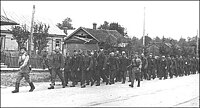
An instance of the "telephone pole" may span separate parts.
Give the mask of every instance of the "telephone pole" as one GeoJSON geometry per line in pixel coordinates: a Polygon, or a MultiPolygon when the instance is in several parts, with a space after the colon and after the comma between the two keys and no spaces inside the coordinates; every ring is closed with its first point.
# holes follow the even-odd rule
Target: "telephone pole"
{"type": "Polygon", "coordinates": [[[28,42],[28,48],[30,58],[31,56],[32,53],[31,53],[33,49],[33,40],[32,42],[33,37],[33,33],[34,19],[35,9],[35,5],[33,5],[32,17],[31,24],[31,28],[30,33],[31,31],[28,42]]]}
{"type": "MultiPolygon", "coordinates": [[[[145,48],[145,6],[144,9],[144,16],[143,29],[143,44],[145,48]]],[[[145,51],[144,50],[146,49],[143,49],[143,54],[145,51]]]]}

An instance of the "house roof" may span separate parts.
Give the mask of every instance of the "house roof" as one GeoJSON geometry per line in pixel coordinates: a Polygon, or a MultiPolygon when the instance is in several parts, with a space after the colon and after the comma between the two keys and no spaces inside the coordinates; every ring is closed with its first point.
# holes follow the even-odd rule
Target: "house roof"
{"type": "Polygon", "coordinates": [[[19,25],[19,24],[12,20],[7,18],[8,17],[6,17],[2,15],[1,16],[1,25],[19,25]]]}
{"type": "MultiPolygon", "coordinates": [[[[65,35],[66,37],[66,34],[62,31],[64,30],[60,30],[56,25],[57,22],[52,21],[51,19],[46,17],[40,16],[35,16],[34,21],[36,23],[41,23],[41,22],[46,24],[50,26],[48,33],[51,34],[61,35],[65,35]]],[[[10,11],[6,11],[6,16],[7,16],[11,19],[9,20],[14,20],[18,22],[21,25],[26,25],[26,27],[29,31],[30,30],[31,24],[31,19],[32,19],[31,15],[22,14],[18,14],[14,12],[10,11]]],[[[1,29],[5,29],[6,30],[10,29],[11,31],[11,27],[5,26],[7,27],[2,26],[4,27],[1,27],[1,29]]],[[[1,16],[1,20],[2,22],[2,18],[1,16]]]]}
{"type": "Polygon", "coordinates": [[[118,37],[119,38],[123,38],[123,37],[120,33],[115,30],[109,30],[97,29],[93,29],[81,27],[79,27],[79,28],[69,35],[65,40],[65,41],[69,39],[70,39],[70,37],[74,35],[77,31],[82,30],[89,34],[90,35],[99,42],[105,42],[107,38],[110,38],[111,42],[115,42],[113,43],[117,42],[118,37]]]}

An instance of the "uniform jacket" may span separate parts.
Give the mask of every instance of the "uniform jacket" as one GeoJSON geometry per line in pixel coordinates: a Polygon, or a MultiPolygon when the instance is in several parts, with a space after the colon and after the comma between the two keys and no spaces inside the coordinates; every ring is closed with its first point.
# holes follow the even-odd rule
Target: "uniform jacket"
{"type": "Polygon", "coordinates": [[[155,67],[155,59],[153,58],[148,57],[147,59],[148,61],[148,69],[151,69],[155,67]]]}
{"type": "Polygon", "coordinates": [[[127,57],[123,57],[123,55],[120,59],[120,65],[119,66],[122,71],[126,71],[127,69],[127,65],[128,67],[129,62],[127,57]]]}
{"type": "Polygon", "coordinates": [[[162,58],[160,62],[161,63],[161,67],[162,69],[166,69],[167,65],[167,63],[166,58],[162,58]]]}
{"type": "Polygon", "coordinates": [[[80,60],[80,56],[76,55],[75,55],[73,56],[72,57],[71,64],[71,68],[73,71],[77,71],[77,70],[79,67],[80,60]]]}
{"type": "Polygon", "coordinates": [[[113,56],[109,57],[107,63],[108,61],[109,69],[112,70],[117,70],[118,68],[118,62],[116,57],[111,57],[113,56]]]}
{"type": "Polygon", "coordinates": [[[53,56],[52,61],[53,59],[52,67],[55,68],[63,68],[64,66],[64,59],[61,53],[57,53],[53,54],[53,56]]]}
{"type": "Polygon", "coordinates": [[[106,64],[106,56],[102,53],[100,53],[97,57],[97,67],[98,69],[102,69],[105,68],[106,64]]]}
{"type": "Polygon", "coordinates": [[[73,59],[69,56],[66,56],[65,58],[64,69],[70,71],[71,69],[71,59],[73,59]]]}

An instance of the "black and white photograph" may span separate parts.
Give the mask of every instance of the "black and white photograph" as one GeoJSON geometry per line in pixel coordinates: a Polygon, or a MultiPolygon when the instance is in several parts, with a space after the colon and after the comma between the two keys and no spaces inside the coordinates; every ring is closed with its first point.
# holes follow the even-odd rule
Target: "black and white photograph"
{"type": "Polygon", "coordinates": [[[1,94],[1,107],[199,107],[199,15],[199,1],[5,1],[1,1],[1,35],[0,39],[1,55],[1,82],[0,90],[1,94]]]}

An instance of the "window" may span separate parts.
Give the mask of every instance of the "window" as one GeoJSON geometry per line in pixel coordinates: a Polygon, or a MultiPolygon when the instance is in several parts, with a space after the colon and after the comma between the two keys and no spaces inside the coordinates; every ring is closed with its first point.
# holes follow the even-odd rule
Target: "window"
{"type": "Polygon", "coordinates": [[[56,46],[61,47],[61,39],[56,39],[56,40],[55,46],[58,47],[56,46]]]}

